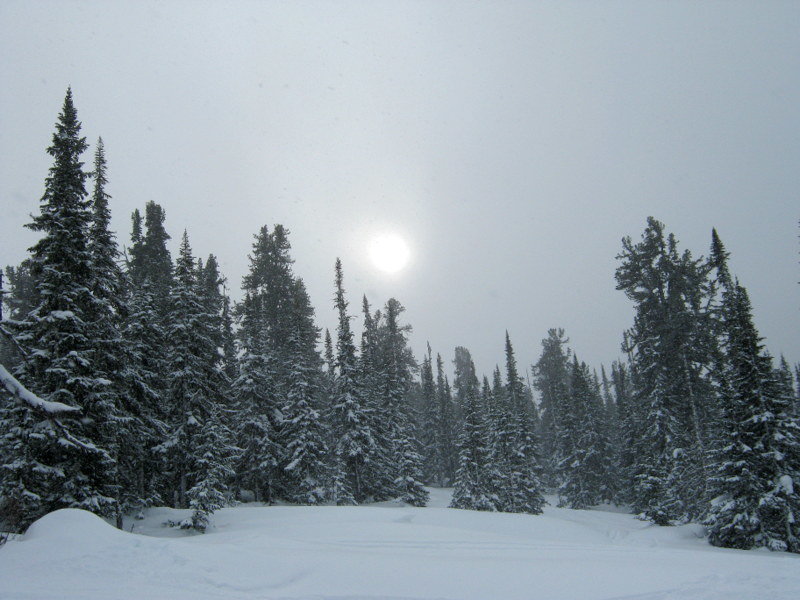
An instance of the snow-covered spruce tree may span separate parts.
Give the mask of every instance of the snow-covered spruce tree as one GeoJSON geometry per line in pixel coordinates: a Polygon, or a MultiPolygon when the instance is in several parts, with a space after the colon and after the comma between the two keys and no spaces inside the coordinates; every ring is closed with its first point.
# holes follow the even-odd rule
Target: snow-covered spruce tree
{"type": "Polygon", "coordinates": [[[546,502],[542,494],[541,473],[538,457],[538,452],[531,412],[525,404],[524,384],[518,374],[514,353],[508,332],[506,332],[505,346],[506,358],[506,384],[505,389],[509,414],[511,452],[509,458],[509,504],[505,509],[515,512],[524,512],[532,514],[540,514],[546,502]]]}
{"type": "Polygon", "coordinates": [[[381,366],[382,394],[385,402],[390,444],[393,456],[394,476],[394,486],[401,499],[412,506],[423,506],[427,503],[429,495],[422,482],[422,458],[417,449],[417,442],[406,399],[406,395],[411,378],[410,369],[413,364],[413,359],[407,346],[405,334],[411,327],[399,325],[398,318],[403,309],[402,305],[392,297],[386,304],[385,322],[382,328],[381,366]]]}
{"type": "Polygon", "coordinates": [[[724,248],[715,233],[712,254],[722,285],[722,305],[721,316],[723,333],[724,369],[719,373],[727,379],[720,388],[724,391],[720,443],[715,455],[715,471],[710,483],[714,497],[706,521],[709,528],[709,540],[713,545],[744,549],[756,547],[800,552],[800,427],[791,411],[791,395],[773,371],[771,358],[764,350],[752,319],[752,310],[746,290],[728,275],[724,248]]]}
{"type": "Polygon", "coordinates": [[[612,363],[611,380],[614,391],[618,428],[618,450],[614,458],[616,490],[614,501],[618,504],[628,504],[632,502],[635,477],[634,469],[636,462],[635,450],[643,425],[642,406],[632,401],[632,387],[629,367],[624,363],[617,361],[612,363]]]}
{"type": "Polygon", "coordinates": [[[612,384],[606,372],[605,366],[601,364],[601,376],[598,381],[595,373],[596,384],[601,396],[601,411],[602,433],[607,444],[608,462],[607,485],[610,495],[606,500],[613,501],[620,497],[620,488],[621,484],[619,464],[619,459],[621,448],[620,425],[617,406],[612,389],[612,384]]]}
{"type": "Polygon", "coordinates": [[[463,422],[458,442],[458,466],[455,476],[453,497],[450,506],[454,508],[488,511],[497,510],[497,499],[492,490],[492,479],[488,470],[489,464],[489,451],[486,446],[487,432],[484,412],[479,400],[478,381],[469,351],[462,347],[456,347],[456,392],[459,398],[463,416],[463,422]]]}
{"type": "Polygon", "coordinates": [[[336,371],[333,383],[330,421],[333,433],[334,476],[333,501],[340,505],[364,501],[368,494],[364,479],[371,457],[375,457],[376,447],[362,395],[363,389],[359,384],[359,377],[354,340],[350,325],[350,317],[347,313],[347,303],[343,286],[343,275],[341,261],[337,258],[335,266],[335,305],[338,315],[338,322],[335,361],[336,371]]]}
{"type": "Polygon", "coordinates": [[[144,230],[142,230],[142,217],[137,208],[132,215],[132,245],[129,252],[128,271],[134,285],[140,285],[144,279],[149,281],[161,313],[165,314],[169,307],[169,294],[172,286],[173,270],[172,259],[166,245],[170,237],[164,228],[165,214],[164,209],[153,201],[148,201],[145,207],[144,230]]]}
{"type": "Polygon", "coordinates": [[[122,426],[128,434],[124,438],[120,451],[120,470],[127,482],[123,495],[123,504],[126,511],[138,507],[143,508],[163,503],[164,482],[162,476],[163,468],[161,456],[155,450],[166,436],[168,408],[165,397],[167,369],[165,351],[168,346],[155,298],[149,282],[143,282],[139,288],[131,288],[127,304],[127,312],[122,333],[126,360],[121,373],[126,392],[122,404],[130,418],[122,426]]]}
{"type": "Polygon", "coordinates": [[[382,334],[379,325],[382,318],[380,311],[371,312],[368,300],[365,295],[362,300],[363,326],[361,340],[361,348],[358,364],[359,389],[374,446],[365,467],[362,483],[365,496],[377,501],[389,499],[395,495],[394,449],[392,445],[391,426],[392,420],[387,417],[387,404],[384,392],[381,347],[380,339],[382,334]]]}
{"type": "Polygon", "coordinates": [[[708,312],[704,310],[707,299],[707,268],[703,262],[693,259],[688,251],[679,253],[674,235],[664,236],[664,225],[650,217],[642,239],[636,245],[627,237],[623,239],[623,252],[617,257],[622,261],[616,272],[617,286],[637,305],[634,325],[627,333],[623,350],[630,354],[636,374],[635,402],[641,404],[646,415],[636,448],[635,482],[633,496],[634,508],[645,517],[659,524],[666,524],[674,520],[686,521],[700,516],[707,503],[707,427],[715,408],[715,400],[709,375],[712,361],[713,331],[708,312]]]}
{"type": "Polygon", "coordinates": [[[441,478],[438,483],[442,487],[452,485],[455,478],[455,472],[457,467],[458,457],[456,445],[457,426],[451,390],[444,372],[443,362],[441,355],[437,354],[436,398],[437,404],[437,420],[436,453],[439,466],[439,474],[441,478]]]}
{"type": "Polygon", "coordinates": [[[480,397],[480,403],[483,409],[487,433],[487,447],[488,453],[485,470],[491,482],[491,494],[495,501],[495,509],[504,512],[514,512],[515,482],[513,476],[512,455],[515,450],[515,427],[511,412],[510,399],[502,380],[500,369],[496,366],[493,375],[493,384],[489,384],[488,378],[484,377],[480,397]]]}
{"type": "Polygon", "coordinates": [[[287,386],[283,393],[285,398],[283,410],[284,417],[282,434],[285,440],[286,460],[283,470],[288,478],[285,497],[290,501],[303,504],[318,504],[326,500],[328,494],[326,488],[329,482],[327,458],[329,452],[327,445],[328,431],[321,417],[321,388],[322,376],[319,357],[315,349],[318,332],[312,321],[313,311],[302,280],[297,278],[291,310],[295,328],[289,339],[290,363],[286,368],[287,386]],[[308,345],[313,338],[313,345],[308,345]]]}
{"type": "Polygon", "coordinates": [[[109,207],[107,165],[103,140],[99,137],[94,157],[93,188],[90,198],[92,217],[88,247],[92,263],[92,287],[93,306],[90,315],[91,343],[94,347],[96,369],[108,382],[99,393],[106,405],[114,407],[113,415],[103,426],[105,434],[100,441],[112,454],[117,466],[114,472],[117,506],[116,526],[122,528],[122,514],[143,505],[149,495],[139,484],[140,463],[146,456],[141,443],[147,436],[146,426],[147,408],[138,403],[134,392],[145,386],[142,375],[135,367],[135,357],[131,356],[132,349],[123,338],[124,325],[130,311],[127,293],[127,282],[120,265],[121,258],[114,235],[110,228],[111,213],[109,207]]]}
{"type": "Polygon", "coordinates": [[[13,428],[33,429],[16,432],[17,440],[33,435],[36,440],[28,460],[46,465],[37,489],[35,506],[27,505],[30,511],[21,517],[28,522],[44,513],[62,507],[79,507],[106,516],[115,513],[116,464],[111,455],[98,444],[110,439],[108,427],[115,417],[115,407],[105,391],[109,382],[98,366],[92,324],[95,301],[92,291],[95,282],[92,255],[89,248],[89,230],[92,220],[85,184],[88,174],[84,171],[81,156],[87,147],[72,99],[72,93],[68,89],[49,151],[54,161],[46,180],[39,213],[27,227],[43,235],[31,250],[30,269],[36,288],[36,306],[14,326],[17,343],[29,351],[28,358],[19,365],[17,375],[21,382],[45,400],[81,408],[81,419],[66,414],[63,425],[78,439],[85,440],[83,444],[61,443],[62,435],[42,433],[51,426],[32,414],[16,413],[13,428]]]}
{"type": "Polygon", "coordinates": [[[432,356],[429,344],[428,351],[423,360],[420,369],[419,397],[421,406],[419,411],[420,419],[418,428],[421,451],[423,459],[423,473],[424,481],[429,484],[441,482],[443,478],[443,467],[437,447],[437,437],[439,432],[437,399],[432,366],[432,356]]]}
{"type": "Polygon", "coordinates": [[[131,245],[127,250],[125,267],[128,286],[128,311],[124,323],[123,335],[129,354],[126,361],[127,383],[126,405],[130,405],[129,412],[138,415],[140,430],[134,447],[126,450],[125,457],[133,462],[122,467],[131,474],[135,473],[136,487],[142,506],[172,501],[174,486],[163,468],[163,454],[157,451],[167,436],[169,414],[172,408],[169,403],[169,347],[167,332],[167,318],[170,308],[169,294],[173,284],[172,263],[166,243],[170,237],[164,229],[165,211],[152,201],[146,204],[144,222],[138,208],[132,215],[131,245]]]}
{"type": "Polygon", "coordinates": [[[557,488],[560,483],[558,465],[562,464],[565,453],[562,446],[565,439],[563,430],[565,423],[564,409],[568,401],[569,388],[568,383],[568,368],[570,352],[566,345],[568,342],[563,329],[552,329],[548,330],[548,337],[542,340],[542,352],[537,362],[532,368],[534,375],[534,385],[540,396],[540,430],[543,483],[552,488],[557,488]]]}
{"type": "Polygon", "coordinates": [[[283,412],[287,382],[286,372],[291,356],[287,346],[292,329],[289,318],[294,278],[287,230],[277,224],[272,231],[266,226],[261,227],[256,235],[249,258],[250,266],[248,274],[243,278],[242,288],[246,300],[235,308],[239,322],[239,339],[242,353],[237,393],[242,398],[242,391],[250,406],[242,406],[242,414],[250,416],[243,423],[251,435],[257,435],[260,430],[271,433],[263,442],[247,437],[245,445],[253,452],[246,452],[247,463],[239,465],[239,471],[252,474],[252,485],[257,485],[256,496],[271,503],[285,492],[285,478],[281,468],[285,463],[285,440],[282,436],[283,412]],[[260,456],[255,450],[264,452],[260,456]]]}
{"type": "Polygon", "coordinates": [[[274,426],[277,410],[274,358],[266,342],[266,335],[258,317],[257,300],[250,295],[246,295],[244,301],[237,307],[240,323],[238,334],[242,350],[239,362],[239,374],[233,385],[237,417],[235,428],[237,444],[242,450],[237,459],[235,485],[240,490],[245,489],[251,491],[255,501],[274,501],[274,483],[278,466],[281,459],[281,451],[274,426]]]}
{"type": "Polygon", "coordinates": [[[192,507],[195,511],[190,525],[202,531],[207,515],[223,505],[220,500],[227,490],[223,467],[236,450],[231,444],[230,434],[220,420],[219,407],[222,401],[222,379],[217,364],[219,357],[214,339],[216,333],[203,301],[202,290],[197,280],[196,267],[187,235],[184,231],[175,270],[175,280],[170,296],[167,336],[170,341],[168,368],[170,374],[169,395],[171,409],[168,418],[170,433],[160,447],[166,458],[167,472],[171,475],[174,503],[176,507],[192,507]],[[221,493],[212,496],[211,489],[221,493]]]}
{"type": "Polygon", "coordinates": [[[568,423],[567,427],[570,433],[570,442],[569,452],[564,458],[563,479],[559,489],[559,505],[577,509],[585,509],[611,499],[613,494],[610,484],[610,452],[608,442],[604,435],[603,414],[601,399],[586,365],[577,361],[574,356],[571,371],[568,423]]]}
{"type": "Polygon", "coordinates": [[[187,490],[188,508],[192,509],[192,515],[179,524],[184,528],[205,532],[209,524],[209,518],[212,513],[228,504],[227,483],[234,474],[232,466],[239,448],[231,447],[230,435],[220,414],[220,407],[210,402],[202,423],[187,421],[187,428],[192,430],[194,449],[194,456],[187,473],[187,479],[194,484],[187,490]]]}

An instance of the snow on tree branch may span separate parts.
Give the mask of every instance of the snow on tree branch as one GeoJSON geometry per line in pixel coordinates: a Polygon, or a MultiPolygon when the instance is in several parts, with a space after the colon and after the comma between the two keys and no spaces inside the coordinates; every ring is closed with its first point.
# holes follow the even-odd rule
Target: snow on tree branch
{"type": "Polygon", "coordinates": [[[34,409],[41,411],[49,415],[57,415],[67,413],[80,412],[79,408],[71,406],[58,402],[45,401],[34,394],[27,389],[20,383],[0,363],[0,381],[9,393],[34,409]]]}

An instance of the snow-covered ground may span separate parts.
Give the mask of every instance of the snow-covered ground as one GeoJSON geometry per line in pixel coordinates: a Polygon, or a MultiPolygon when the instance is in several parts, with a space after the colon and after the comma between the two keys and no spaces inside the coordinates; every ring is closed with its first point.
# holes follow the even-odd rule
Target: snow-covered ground
{"type": "Polygon", "coordinates": [[[446,508],[449,491],[433,489],[431,507],[420,509],[389,503],[365,507],[266,507],[247,505],[221,510],[213,516],[214,527],[202,536],[162,526],[167,519],[180,520],[189,512],[153,508],[143,521],[128,522],[134,533],[118,531],[94,515],[76,510],[60,510],[39,520],[26,535],[0,548],[0,598],[33,600],[64,599],[101,600],[126,599],[249,599],[380,600],[420,599],[549,600],[633,599],[648,600],[772,600],[800,598],[800,556],[759,551],[744,552],[709,547],[697,526],[661,528],[613,511],[579,511],[547,507],[542,516],[479,513],[446,508]]]}

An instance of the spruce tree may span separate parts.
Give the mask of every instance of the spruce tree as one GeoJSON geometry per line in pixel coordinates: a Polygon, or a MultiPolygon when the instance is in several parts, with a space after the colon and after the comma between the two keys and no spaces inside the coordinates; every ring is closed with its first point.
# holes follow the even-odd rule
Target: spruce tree
{"type": "Polygon", "coordinates": [[[599,390],[595,385],[585,363],[579,363],[574,356],[571,371],[568,423],[570,434],[569,453],[564,457],[563,478],[559,490],[559,506],[565,506],[576,509],[585,509],[612,498],[613,492],[610,483],[611,464],[609,446],[605,435],[603,423],[603,410],[599,390]]]}
{"type": "Polygon", "coordinates": [[[725,379],[720,387],[723,391],[720,443],[715,453],[715,471],[710,483],[714,497],[706,520],[709,530],[709,540],[714,545],[744,549],[756,547],[800,552],[800,427],[797,420],[791,413],[792,405],[791,391],[773,370],[771,357],[765,352],[752,318],[752,311],[747,291],[727,274],[727,254],[714,231],[712,254],[722,288],[723,369],[717,372],[725,379]]]}
{"type": "Polygon", "coordinates": [[[410,370],[413,360],[406,344],[405,333],[410,327],[400,327],[398,320],[399,315],[404,309],[398,301],[392,298],[386,303],[386,316],[382,339],[381,374],[383,396],[385,403],[389,434],[394,467],[394,485],[402,500],[414,506],[423,506],[427,503],[429,495],[422,482],[422,459],[416,447],[416,438],[406,399],[406,394],[410,380],[410,370]]]}
{"type": "Polygon", "coordinates": [[[285,496],[289,501],[305,504],[318,504],[326,500],[328,483],[327,444],[328,433],[321,419],[321,390],[322,374],[319,368],[319,358],[315,349],[318,332],[310,318],[312,314],[309,301],[302,280],[297,279],[295,287],[295,293],[291,307],[294,324],[294,329],[289,340],[290,362],[286,367],[288,377],[287,386],[284,392],[285,399],[282,435],[284,440],[286,460],[283,470],[288,477],[285,496]],[[313,338],[314,346],[308,347],[313,338]]]}
{"type": "MultiPolygon", "coordinates": [[[[37,305],[15,326],[17,343],[28,350],[28,359],[20,363],[17,374],[21,382],[45,400],[81,408],[81,418],[65,417],[65,425],[78,438],[85,440],[85,444],[59,444],[56,436],[43,435],[36,444],[31,458],[49,466],[48,473],[41,476],[50,478],[41,488],[35,507],[24,516],[32,520],[45,512],[62,507],[80,507],[106,516],[116,511],[116,464],[111,454],[99,444],[110,437],[107,428],[114,418],[116,408],[106,392],[108,381],[101,369],[92,339],[95,298],[92,292],[95,282],[89,236],[92,217],[85,187],[88,174],[83,168],[81,156],[87,147],[72,99],[72,92],[68,89],[49,151],[54,161],[46,181],[39,213],[27,227],[43,235],[31,250],[30,269],[36,288],[37,305]]],[[[40,423],[33,414],[16,414],[15,427],[26,428],[40,423]]]]}
{"type": "Polygon", "coordinates": [[[541,474],[538,457],[538,451],[530,409],[525,405],[524,385],[518,374],[514,352],[508,332],[506,332],[505,346],[506,356],[506,384],[505,389],[509,414],[511,452],[509,458],[508,470],[510,496],[508,509],[514,512],[524,512],[532,514],[540,514],[545,504],[540,478],[541,474]]]}
{"type": "Polygon", "coordinates": [[[442,487],[453,485],[458,459],[456,444],[457,426],[452,396],[448,380],[444,374],[444,367],[441,355],[437,354],[436,366],[437,370],[436,381],[437,418],[436,453],[440,471],[439,472],[441,478],[438,484],[442,487]]]}
{"type": "Polygon", "coordinates": [[[364,406],[363,389],[360,385],[355,345],[350,325],[350,317],[347,313],[347,302],[343,285],[343,275],[341,261],[337,258],[335,266],[335,306],[338,316],[335,363],[336,371],[334,380],[330,422],[332,423],[335,463],[333,467],[335,472],[334,501],[338,504],[365,501],[369,493],[365,480],[367,468],[377,449],[372,434],[369,417],[364,406]]]}
{"type": "Polygon", "coordinates": [[[454,508],[488,511],[496,511],[498,502],[492,491],[493,484],[489,469],[489,452],[486,446],[487,432],[484,412],[479,399],[478,381],[469,351],[462,347],[456,347],[456,391],[459,398],[463,416],[463,423],[458,442],[458,467],[455,475],[454,490],[450,506],[454,508]]]}
{"type": "Polygon", "coordinates": [[[542,340],[542,352],[537,362],[533,367],[534,385],[540,396],[540,427],[543,480],[548,487],[558,487],[560,481],[559,466],[563,461],[566,453],[564,448],[566,419],[565,408],[568,402],[569,386],[568,370],[570,351],[566,345],[569,340],[565,337],[564,329],[549,329],[547,338],[542,340]]]}
{"type": "Polygon", "coordinates": [[[432,365],[432,357],[430,348],[428,344],[428,352],[423,358],[420,370],[420,421],[418,429],[423,460],[423,466],[424,480],[429,484],[442,481],[444,468],[438,451],[437,438],[439,431],[439,420],[437,400],[432,365]]]}
{"type": "Polygon", "coordinates": [[[203,288],[198,280],[196,267],[187,235],[184,231],[175,270],[175,282],[171,292],[167,334],[170,341],[168,369],[170,373],[169,389],[170,411],[167,417],[170,428],[169,436],[161,445],[171,477],[174,502],[177,507],[190,507],[195,509],[190,525],[200,530],[204,529],[210,512],[221,506],[220,499],[226,491],[225,466],[236,452],[230,443],[231,437],[220,418],[219,407],[223,398],[221,373],[217,366],[219,356],[216,350],[214,321],[210,316],[203,297],[203,288]]]}
{"type": "Polygon", "coordinates": [[[710,376],[713,359],[713,329],[709,313],[705,309],[708,290],[707,267],[703,261],[695,260],[688,251],[679,252],[676,237],[664,233],[664,225],[650,217],[641,241],[635,244],[627,237],[623,239],[623,252],[617,257],[622,261],[616,272],[617,286],[637,305],[634,326],[627,332],[624,350],[631,355],[637,378],[636,402],[642,405],[647,416],[636,448],[637,458],[633,499],[635,509],[658,524],[696,519],[705,508],[706,499],[708,426],[713,419],[715,401],[710,376]]]}

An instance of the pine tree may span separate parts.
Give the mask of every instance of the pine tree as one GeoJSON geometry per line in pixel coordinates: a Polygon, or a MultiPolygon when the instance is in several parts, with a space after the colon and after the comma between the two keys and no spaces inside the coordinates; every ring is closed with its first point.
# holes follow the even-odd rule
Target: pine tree
{"type": "Polygon", "coordinates": [[[457,424],[455,418],[452,395],[449,384],[444,373],[443,359],[437,354],[436,398],[437,402],[437,422],[436,451],[440,472],[439,486],[443,487],[451,485],[454,481],[458,458],[456,446],[457,424]]]}
{"type": "Polygon", "coordinates": [[[688,251],[679,253],[674,235],[664,236],[664,225],[650,217],[641,242],[634,244],[630,238],[623,238],[623,252],[617,257],[622,261],[616,272],[617,285],[636,305],[637,312],[633,327],[627,332],[624,350],[631,355],[637,376],[636,402],[642,405],[647,415],[636,450],[637,454],[633,500],[635,509],[658,524],[689,520],[698,517],[704,509],[707,496],[707,429],[714,410],[714,399],[710,376],[713,353],[713,330],[708,312],[703,309],[707,298],[707,268],[703,262],[695,260],[688,251]]]}
{"type": "Polygon", "coordinates": [[[428,351],[423,359],[420,371],[420,422],[418,428],[423,459],[423,466],[424,480],[429,484],[442,481],[444,468],[438,449],[437,438],[439,431],[439,422],[438,407],[432,365],[432,356],[429,344],[428,351]]]}
{"type": "Polygon", "coordinates": [[[338,315],[338,321],[335,364],[336,368],[330,419],[334,436],[335,472],[334,501],[338,504],[365,501],[369,493],[364,481],[369,464],[376,451],[376,445],[372,435],[369,417],[365,409],[359,378],[355,347],[343,284],[343,275],[341,261],[337,258],[335,266],[335,305],[338,315]]]}
{"type": "Polygon", "coordinates": [[[359,389],[361,393],[369,430],[374,444],[366,464],[362,484],[365,496],[377,501],[389,499],[395,495],[395,470],[393,441],[391,424],[395,421],[387,416],[387,405],[384,390],[381,351],[381,332],[379,326],[382,316],[380,311],[371,312],[367,298],[363,295],[362,302],[363,326],[361,340],[361,348],[358,364],[359,389]]]}
{"type": "Polygon", "coordinates": [[[531,414],[525,404],[524,384],[518,374],[514,352],[508,332],[506,332],[505,348],[506,352],[506,384],[505,391],[508,401],[511,451],[508,466],[509,488],[510,492],[508,510],[515,512],[524,512],[532,514],[540,514],[545,504],[540,478],[541,472],[538,460],[538,451],[531,414]]]}
{"type": "MultiPolygon", "coordinates": [[[[31,250],[30,269],[36,288],[37,304],[16,327],[16,343],[29,350],[28,359],[20,364],[17,374],[23,384],[47,401],[57,402],[81,409],[81,418],[65,417],[64,424],[82,444],[59,444],[57,435],[41,434],[29,458],[48,466],[34,506],[29,506],[24,518],[32,520],[46,512],[61,507],[79,507],[104,515],[115,513],[115,462],[111,455],[97,444],[108,439],[107,425],[113,420],[115,408],[104,393],[108,381],[100,370],[91,337],[95,299],[92,292],[95,282],[92,256],[89,246],[89,230],[92,220],[85,184],[88,174],[84,171],[81,156],[87,147],[72,99],[72,92],[68,90],[48,153],[55,159],[46,181],[39,213],[28,227],[43,235],[31,250]]],[[[18,430],[17,440],[35,433],[27,427],[39,428],[38,421],[25,406],[14,417],[14,428],[29,429],[24,433],[18,430]]]]}
{"type": "Polygon", "coordinates": [[[450,506],[454,508],[488,511],[496,511],[498,502],[492,491],[493,484],[491,475],[488,471],[489,454],[486,444],[487,432],[484,413],[479,400],[478,381],[469,351],[462,347],[456,347],[456,391],[459,398],[463,416],[463,423],[458,443],[458,466],[455,477],[453,497],[450,506]]]}
{"type": "Polygon", "coordinates": [[[99,137],[95,153],[93,177],[94,185],[90,200],[92,219],[90,224],[88,248],[92,263],[92,299],[90,343],[93,347],[96,374],[107,382],[98,395],[108,408],[106,422],[101,425],[100,439],[96,440],[111,452],[116,466],[113,472],[116,491],[116,525],[122,527],[122,513],[142,505],[144,499],[138,495],[135,478],[138,471],[137,464],[141,457],[139,440],[144,436],[141,406],[128,400],[130,387],[141,385],[139,373],[130,368],[132,359],[129,348],[122,336],[125,321],[129,311],[126,294],[126,281],[120,265],[120,255],[110,223],[109,195],[106,191],[107,179],[107,166],[103,141],[99,137]]]}
{"type": "Polygon", "coordinates": [[[615,465],[617,490],[614,501],[618,504],[627,504],[631,502],[635,479],[635,472],[636,456],[635,451],[639,438],[639,433],[642,428],[641,406],[632,401],[631,392],[631,379],[628,368],[625,363],[616,361],[612,363],[611,380],[614,389],[616,412],[616,420],[618,424],[618,448],[614,461],[615,465]]]}
{"type": "Polygon", "coordinates": [[[565,506],[576,509],[585,509],[610,499],[613,495],[610,484],[610,473],[611,469],[609,445],[603,430],[603,410],[599,390],[595,387],[587,366],[574,357],[571,372],[568,423],[570,434],[570,443],[569,452],[564,458],[563,478],[559,491],[559,506],[565,506]]]}
{"type": "Polygon", "coordinates": [[[196,267],[187,235],[184,231],[175,270],[175,283],[171,291],[168,336],[171,342],[168,367],[170,374],[169,394],[171,409],[168,418],[171,432],[161,447],[166,456],[172,478],[172,487],[175,505],[179,507],[190,506],[196,510],[191,522],[195,528],[203,531],[209,511],[219,507],[218,500],[225,491],[225,483],[222,478],[227,461],[237,452],[230,443],[230,436],[220,419],[218,408],[222,400],[222,384],[221,373],[217,367],[219,356],[216,351],[215,336],[218,332],[204,302],[203,289],[198,280],[196,267]]]}
{"type": "Polygon", "coordinates": [[[721,318],[723,331],[724,367],[718,372],[726,379],[720,387],[724,394],[720,445],[715,453],[715,472],[711,480],[714,497],[706,522],[709,527],[709,540],[714,545],[745,549],[756,547],[800,552],[800,495],[797,486],[800,481],[800,425],[791,412],[792,395],[786,384],[773,370],[771,358],[764,350],[752,319],[752,311],[747,291],[727,274],[726,255],[721,242],[714,231],[712,254],[722,288],[721,318]]]}
{"type": "Polygon", "coordinates": [[[542,355],[533,367],[534,379],[534,386],[540,394],[540,426],[543,479],[549,487],[558,487],[560,482],[558,465],[562,463],[566,453],[564,447],[566,438],[564,429],[566,425],[565,407],[568,402],[569,387],[568,368],[570,352],[566,345],[569,341],[565,336],[563,329],[549,329],[547,338],[542,340],[542,355]]]}
{"type": "Polygon", "coordinates": [[[427,503],[429,494],[422,485],[422,458],[417,451],[415,433],[405,400],[410,378],[410,367],[413,360],[407,347],[404,331],[409,330],[408,326],[402,329],[398,322],[399,315],[404,309],[398,301],[392,298],[387,302],[381,366],[382,391],[386,404],[386,415],[389,421],[389,433],[394,466],[394,485],[402,500],[413,506],[423,506],[427,503]]]}
{"type": "Polygon", "coordinates": [[[316,341],[317,331],[310,319],[310,303],[301,280],[297,280],[293,307],[294,331],[289,341],[292,352],[291,364],[287,365],[288,381],[285,397],[283,428],[282,435],[285,440],[286,460],[283,470],[289,476],[286,498],[291,501],[304,504],[320,504],[327,497],[328,469],[326,462],[328,433],[321,419],[320,406],[321,375],[318,358],[313,348],[308,348],[309,335],[316,341]]]}
{"type": "Polygon", "coordinates": [[[515,499],[516,495],[513,460],[512,456],[515,451],[516,424],[513,417],[509,393],[503,384],[500,368],[496,365],[493,375],[493,381],[491,386],[488,379],[484,376],[481,394],[481,404],[483,408],[487,434],[488,457],[485,469],[491,481],[491,493],[494,500],[496,510],[503,512],[515,512],[515,499]]]}
{"type": "Polygon", "coordinates": [[[237,477],[236,486],[252,491],[254,500],[271,502],[275,499],[274,486],[277,468],[282,456],[282,450],[278,443],[274,424],[277,403],[274,379],[273,357],[265,342],[265,338],[257,318],[254,299],[248,295],[238,307],[241,326],[239,332],[243,353],[240,359],[238,376],[233,384],[234,394],[237,399],[237,421],[235,428],[237,442],[242,450],[238,457],[236,469],[237,477]]]}

